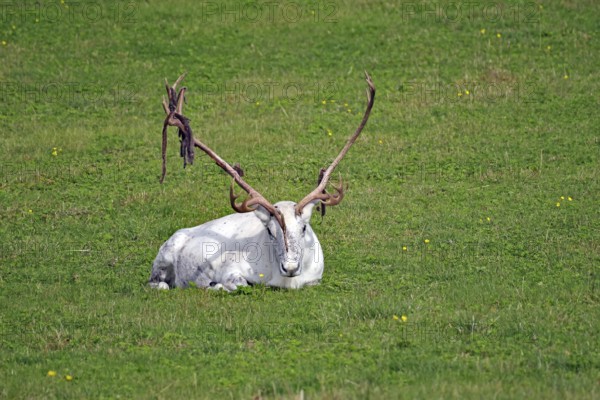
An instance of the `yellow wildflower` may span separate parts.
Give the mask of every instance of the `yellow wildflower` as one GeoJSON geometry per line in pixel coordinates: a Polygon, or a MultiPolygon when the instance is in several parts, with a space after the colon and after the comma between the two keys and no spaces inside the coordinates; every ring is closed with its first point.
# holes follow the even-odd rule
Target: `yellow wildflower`
{"type": "Polygon", "coordinates": [[[408,319],[406,315],[402,315],[401,318],[402,322],[407,322],[408,319]]]}
{"type": "Polygon", "coordinates": [[[482,35],[486,33],[486,29],[484,28],[479,30],[481,31],[480,32],[482,35]]]}
{"type": "Polygon", "coordinates": [[[429,244],[430,242],[430,240],[429,239],[425,239],[424,242],[425,244],[429,244]]]}
{"type": "Polygon", "coordinates": [[[57,374],[57,372],[53,370],[50,370],[47,372],[47,376],[50,377],[55,377],[57,374]]]}
{"type": "Polygon", "coordinates": [[[572,201],[573,200],[572,197],[569,196],[568,199],[568,201],[572,201]]]}
{"type": "Polygon", "coordinates": [[[69,375],[66,375],[65,378],[66,381],[71,381],[73,380],[73,376],[69,375]]]}
{"type": "Polygon", "coordinates": [[[393,320],[399,320],[399,317],[397,315],[393,315],[393,320]]]}
{"type": "Polygon", "coordinates": [[[501,33],[498,33],[496,34],[497,38],[501,38],[502,34],[501,36],[501,33]]]}
{"type": "Polygon", "coordinates": [[[407,246],[403,246],[402,249],[403,251],[407,251],[407,246]]]}

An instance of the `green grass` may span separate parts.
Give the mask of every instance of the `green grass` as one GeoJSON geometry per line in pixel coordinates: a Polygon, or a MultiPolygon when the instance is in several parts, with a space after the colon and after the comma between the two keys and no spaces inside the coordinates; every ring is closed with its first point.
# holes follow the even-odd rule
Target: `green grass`
{"type": "Polygon", "coordinates": [[[599,153],[600,149],[598,3],[594,1],[455,3],[471,8],[458,16],[443,2],[332,1],[307,4],[298,22],[292,22],[299,3],[285,2],[273,13],[252,19],[249,2],[228,2],[229,15],[216,3],[181,1],[176,5],[155,1],[72,3],[68,13],[59,2],[12,4],[3,11],[0,27],[1,160],[0,193],[0,398],[284,398],[334,399],[443,398],[542,398],[591,399],[600,397],[600,274],[599,153]],[[201,155],[191,168],[181,169],[175,131],[170,132],[169,171],[164,185],[159,185],[162,81],[188,70],[186,111],[196,134],[229,162],[242,162],[249,182],[271,200],[299,200],[313,188],[320,167],[331,161],[360,120],[365,104],[363,69],[370,71],[378,91],[369,125],[339,168],[349,186],[344,202],[311,222],[324,247],[326,266],[322,285],[293,292],[256,287],[229,294],[193,290],[152,291],[145,286],[158,248],[174,231],[228,214],[227,176],[201,155]]]}

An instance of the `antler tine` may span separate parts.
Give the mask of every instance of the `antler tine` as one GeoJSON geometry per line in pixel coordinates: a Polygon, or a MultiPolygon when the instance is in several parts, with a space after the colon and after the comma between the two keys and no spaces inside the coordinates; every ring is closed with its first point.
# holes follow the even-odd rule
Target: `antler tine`
{"type": "Polygon", "coordinates": [[[177,114],[182,114],[182,110],[185,97],[185,92],[187,89],[186,87],[182,87],[179,92],[177,96],[177,100],[176,111],[177,114]]]}
{"type": "Polygon", "coordinates": [[[343,181],[340,174],[340,180],[338,186],[332,186],[336,192],[335,194],[331,194],[325,191],[322,192],[315,196],[313,200],[321,200],[321,204],[328,206],[333,206],[339,204],[342,200],[344,196],[344,192],[343,181]]]}
{"type": "Polygon", "coordinates": [[[184,72],[184,73],[180,75],[172,86],[170,86],[166,77],[164,80],[167,93],[169,99],[168,103],[163,97],[163,108],[165,108],[165,111],[168,115],[171,111],[170,106],[173,105],[175,106],[175,112],[178,114],[182,114],[182,110],[184,98],[186,87],[181,88],[177,94],[177,85],[181,83],[186,76],[188,72],[184,72]],[[167,107],[164,107],[166,103],[167,107]]]}
{"type": "Polygon", "coordinates": [[[162,102],[163,108],[166,114],[169,114],[170,112],[168,103],[163,95],[162,100],[162,102]]]}
{"type": "Polygon", "coordinates": [[[365,70],[365,78],[368,85],[367,92],[367,106],[364,115],[360,124],[354,133],[349,138],[344,146],[338,155],[325,171],[322,179],[318,186],[304,198],[295,206],[296,213],[300,214],[305,206],[314,200],[318,200],[327,205],[336,205],[340,203],[343,197],[343,187],[335,188],[338,195],[332,195],[324,192],[332,173],[361,133],[369,118],[371,110],[373,106],[376,92],[374,84],[369,74],[365,70]]]}
{"type": "Polygon", "coordinates": [[[323,201],[322,201],[324,205],[330,206],[334,206],[338,204],[342,201],[344,196],[344,192],[343,181],[341,175],[340,176],[339,185],[337,186],[333,186],[333,187],[336,192],[336,193],[332,195],[333,194],[326,193],[328,197],[323,201]]]}
{"type": "Polygon", "coordinates": [[[168,81],[166,77],[164,79],[165,85],[167,89],[168,92],[171,88],[175,91],[176,91],[177,85],[186,77],[187,73],[188,72],[185,72],[181,74],[174,83],[173,85],[169,85],[168,81]]]}
{"type": "Polygon", "coordinates": [[[175,82],[172,87],[175,91],[177,86],[186,76],[188,72],[185,72],[181,74],[175,82]]]}
{"type": "Polygon", "coordinates": [[[230,202],[232,207],[236,212],[241,213],[251,212],[256,210],[256,208],[251,208],[250,205],[251,197],[247,198],[240,204],[235,201],[241,196],[235,194],[234,188],[235,184],[235,180],[233,180],[230,186],[230,202]]]}
{"type": "Polygon", "coordinates": [[[235,201],[241,196],[239,195],[235,195],[234,189],[235,181],[232,181],[231,185],[230,186],[230,203],[232,207],[235,211],[239,213],[243,213],[251,211],[247,206],[247,199],[240,204],[239,204],[235,201]]]}
{"type": "Polygon", "coordinates": [[[285,224],[283,219],[281,215],[262,195],[258,194],[258,196],[252,197],[251,196],[247,198],[240,204],[235,201],[241,196],[234,193],[234,186],[235,180],[231,182],[230,191],[230,203],[232,207],[236,212],[240,213],[244,213],[251,212],[256,210],[256,206],[260,205],[271,212],[271,213],[277,220],[281,227],[285,230],[285,224]]]}

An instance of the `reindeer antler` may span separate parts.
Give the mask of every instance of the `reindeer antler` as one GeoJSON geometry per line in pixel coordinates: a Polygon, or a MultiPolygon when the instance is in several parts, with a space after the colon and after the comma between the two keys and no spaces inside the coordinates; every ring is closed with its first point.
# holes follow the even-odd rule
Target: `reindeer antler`
{"type": "Polygon", "coordinates": [[[247,212],[254,211],[259,205],[265,208],[270,214],[274,216],[283,230],[285,231],[285,224],[281,213],[263,196],[242,179],[243,172],[238,165],[233,167],[207,146],[194,137],[189,123],[189,119],[182,114],[183,105],[186,88],[182,87],[177,94],[176,90],[176,86],[182,81],[186,74],[184,72],[176,81],[171,88],[165,78],[165,83],[169,100],[168,103],[164,97],[162,102],[164,110],[167,115],[163,125],[162,160],[163,158],[162,171],[162,175],[160,181],[162,183],[166,174],[166,164],[167,130],[168,126],[174,126],[178,128],[181,141],[181,156],[184,157],[184,167],[186,162],[193,163],[193,146],[197,147],[207,154],[220,167],[232,177],[235,183],[248,193],[248,197],[240,206],[235,201],[239,196],[234,195],[233,186],[233,181],[230,190],[230,199],[232,207],[236,212],[247,212]]]}
{"type": "Polygon", "coordinates": [[[367,94],[368,103],[362,120],[356,131],[351,135],[338,155],[325,171],[321,172],[318,185],[315,189],[299,202],[295,206],[296,213],[300,214],[306,205],[315,200],[320,200],[321,204],[331,206],[339,204],[342,200],[344,195],[343,182],[340,175],[340,181],[339,186],[335,187],[336,193],[334,194],[327,193],[326,187],[332,173],[358,137],[368,121],[369,116],[374,103],[375,95],[375,87],[368,73],[365,70],[365,77],[368,85],[367,94]]]}
{"type": "MultiPolygon", "coordinates": [[[[177,93],[175,88],[185,78],[185,72],[175,82],[171,88],[165,78],[168,101],[163,97],[162,103],[164,110],[167,115],[163,124],[162,159],[162,173],[160,181],[162,183],[166,174],[166,162],[167,132],[168,126],[178,127],[181,144],[180,154],[184,159],[184,168],[187,163],[193,163],[194,156],[193,147],[197,147],[214,160],[216,164],[231,176],[233,180],[230,190],[230,201],[233,209],[239,213],[254,211],[259,205],[265,208],[269,213],[275,217],[281,227],[285,232],[285,223],[280,212],[258,192],[242,179],[243,173],[238,164],[233,167],[207,146],[194,137],[189,123],[189,119],[182,114],[182,110],[185,97],[186,88],[182,87],[177,93]],[[238,184],[242,189],[248,193],[248,198],[239,205],[236,201],[238,197],[234,192],[234,182],[238,184]]],[[[326,188],[332,173],[361,133],[367,122],[374,103],[375,93],[375,87],[369,75],[365,70],[365,77],[368,85],[367,94],[367,107],[362,120],[356,131],[351,135],[338,155],[327,169],[321,169],[317,187],[295,206],[296,213],[300,214],[305,206],[313,201],[318,200],[323,207],[322,212],[325,206],[333,206],[339,204],[344,196],[343,182],[340,175],[340,182],[338,186],[334,186],[336,193],[332,194],[328,193],[326,188]]]]}
{"type": "Polygon", "coordinates": [[[165,77],[165,86],[169,101],[167,102],[163,95],[162,104],[165,112],[167,116],[163,124],[162,139],[162,173],[160,183],[162,183],[166,174],[166,160],[167,138],[167,126],[177,126],[181,144],[180,149],[180,154],[184,159],[184,169],[187,163],[193,164],[194,158],[194,153],[192,144],[193,136],[191,128],[189,125],[189,119],[182,115],[182,110],[186,88],[182,87],[177,94],[175,87],[185,78],[186,72],[176,80],[172,87],[170,87],[165,77]]]}

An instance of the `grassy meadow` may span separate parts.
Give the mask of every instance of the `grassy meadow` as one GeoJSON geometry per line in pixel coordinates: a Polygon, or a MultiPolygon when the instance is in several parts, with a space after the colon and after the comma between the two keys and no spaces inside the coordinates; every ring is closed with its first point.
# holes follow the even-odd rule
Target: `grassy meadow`
{"type": "Polygon", "coordinates": [[[600,72],[600,3],[593,0],[469,2],[356,0],[290,1],[48,1],[4,2],[0,7],[0,389],[1,399],[519,399],[600,399],[600,72]],[[248,182],[272,201],[302,199],[315,185],[319,168],[330,163],[359,123],[366,104],[364,70],[370,72],[378,92],[368,125],[338,169],[348,186],[343,203],[311,221],[325,252],[325,271],[321,285],[292,292],[257,286],[229,293],[191,289],[158,291],[147,288],[151,265],[161,244],[176,231],[231,213],[228,197],[229,177],[198,151],[195,164],[183,170],[175,129],[169,131],[168,174],[160,186],[163,82],[186,71],[187,103],[184,109],[197,136],[230,163],[241,162],[248,182]]]}

